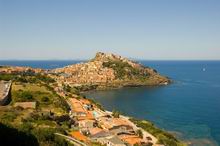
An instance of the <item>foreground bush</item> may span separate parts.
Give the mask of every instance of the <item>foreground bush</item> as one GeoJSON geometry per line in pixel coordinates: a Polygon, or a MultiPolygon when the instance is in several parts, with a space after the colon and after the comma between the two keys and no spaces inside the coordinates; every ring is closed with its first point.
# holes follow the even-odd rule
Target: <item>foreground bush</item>
{"type": "Polygon", "coordinates": [[[38,141],[35,136],[29,133],[26,133],[22,131],[20,131],[9,126],[5,125],[1,123],[0,124],[0,134],[1,144],[4,145],[4,144],[10,146],[10,145],[13,146],[37,146],[39,145],[38,141]]]}

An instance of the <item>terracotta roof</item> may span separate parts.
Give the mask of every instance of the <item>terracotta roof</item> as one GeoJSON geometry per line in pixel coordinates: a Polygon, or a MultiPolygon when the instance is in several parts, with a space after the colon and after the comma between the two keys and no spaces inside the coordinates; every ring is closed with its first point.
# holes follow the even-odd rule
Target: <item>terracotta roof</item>
{"type": "Polygon", "coordinates": [[[103,131],[103,129],[95,127],[96,128],[90,128],[89,131],[91,135],[97,134],[98,133],[102,131],[103,131]]]}
{"type": "Polygon", "coordinates": [[[130,126],[130,125],[127,121],[120,118],[111,118],[105,117],[101,117],[97,120],[99,120],[103,128],[109,129],[115,126],[119,126],[124,125],[130,126]]]}
{"type": "Polygon", "coordinates": [[[132,145],[139,143],[143,142],[141,141],[143,140],[139,137],[135,135],[120,135],[119,138],[129,144],[132,145]]]}
{"type": "Polygon", "coordinates": [[[115,125],[129,125],[130,127],[130,124],[125,120],[121,118],[114,118],[113,122],[114,122],[115,125]]]}
{"type": "Polygon", "coordinates": [[[74,98],[70,98],[69,100],[73,109],[73,112],[81,113],[85,113],[85,116],[79,116],[77,117],[79,121],[80,120],[93,120],[95,119],[91,111],[86,111],[88,110],[84,109],[83,104],[81,101],[74,98]]]}
{"type": "Polygon", "coordinates": [[[71,132],[70,135],[75,138],[81,141],[85,141],[84,142],[88,141],[88,138],[82,134],[78,131],[73,131],[75,132],[71,132]]]}
{"type": "Polygon", "coordinates": [[[80,99],[80,101],[84,104],[91,104],[91,102],[89,100],[85,99],[80,99]]]}
{"type": "Polygon", "coordinates": [[[84,108],[83,107],[83,106],[80,102],[80,101],[74,98],[70,98],[69,100],[74,111],[75,112],[86,112],[84,108]]]}

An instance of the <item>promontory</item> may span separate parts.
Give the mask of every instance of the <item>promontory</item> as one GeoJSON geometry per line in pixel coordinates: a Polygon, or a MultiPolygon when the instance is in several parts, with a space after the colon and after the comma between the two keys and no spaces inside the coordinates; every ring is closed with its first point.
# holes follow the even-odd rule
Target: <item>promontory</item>
{"type": "Polygon", "coordinates": [[[118,55],[102,53],[103,52],[98,52],[95,57],[87,62],[77,64],[69,65],[65,67],[52,70],[50,71],[55,75],[53,76],[60,84],[66,84],[70,86],[86,86],[95,89],[117,88],[121,87],[132,86],[149,86],[166,85],[170,83],[170,79],[167,77],[161,75],[155,70],[149,67],[147,67],[135,61],[122,57],[118,55]]]}

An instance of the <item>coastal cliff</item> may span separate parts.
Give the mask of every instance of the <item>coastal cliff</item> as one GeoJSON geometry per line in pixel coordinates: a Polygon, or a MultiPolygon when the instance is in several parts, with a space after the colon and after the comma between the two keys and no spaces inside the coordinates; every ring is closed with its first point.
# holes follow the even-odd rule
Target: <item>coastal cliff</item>
{"type": "Polygon", "coordinates": [[[52,72],[56,74],[56,80],[60,83],[65,83],[72,86],[91,85],[95,86],[98,88],[115,88],[129,86],[148,86],[165,85],[171,82],[168,78],[161,75],[155,70],[151,68],[143,66],[141,64],[118,55],[110,54],[106,54],[99,51],[94,58],[87,62],[71,65],[65,67],[52,70],[52,72]]]}

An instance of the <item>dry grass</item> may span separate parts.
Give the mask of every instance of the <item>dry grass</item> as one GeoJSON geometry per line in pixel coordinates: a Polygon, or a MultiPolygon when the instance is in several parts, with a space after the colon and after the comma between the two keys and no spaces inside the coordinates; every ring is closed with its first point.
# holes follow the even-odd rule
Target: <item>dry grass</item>
{"type": "Polygon", "coordinates": [[[12,90],[16,91],[20,90],[29,91],[35,92],[39,91],[42,92],[51,93],[51,91],[49,91],[46,87],[36,84],[24,83],[20,84],[22,83],[13,83],[12,86],[12,90]]]}

